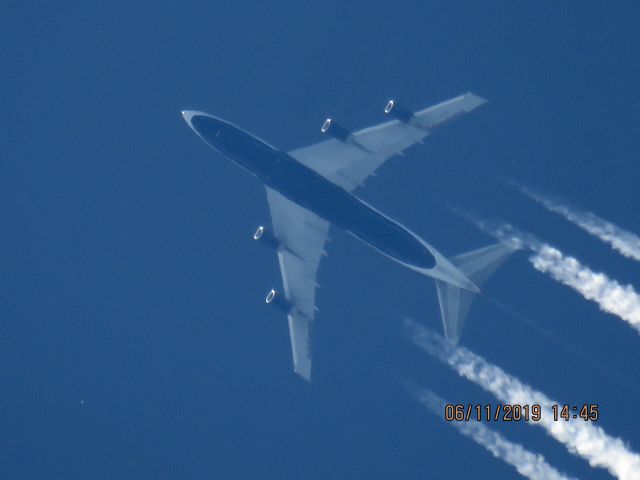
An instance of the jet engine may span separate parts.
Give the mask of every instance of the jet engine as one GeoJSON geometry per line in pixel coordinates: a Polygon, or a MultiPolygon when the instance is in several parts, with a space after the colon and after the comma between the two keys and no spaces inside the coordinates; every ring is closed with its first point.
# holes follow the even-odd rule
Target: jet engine
{"type": "Polygon", "coordinates": [[[388,115],[392,115],[403,123],[407,123],[411,121],[413,117],[413,113],[401,105],[394,99],[389,100],[384,109],[384,113],[388,115]]]}
{"type": "Polygon", "coordinates": [[[281,243],[267,228],[263,226],[259,226],[253,236],[253,239],[259,242],[263,245],[269,248],[276,250],[280,247],[281,243]]]}
{"type": "Polygon", "coordinates": [[[339,124],[331,118],[327,118],[324,122],[321,128],[321,132],[324,134],[328,134],[334,137],[343,142],[347,141],[351,135],[351,132],[339,124]]]}
{"type": "Polygon", "coordinates": [[[287,314],[291,311],[292,307],[291,303],[281,294],[275,289],[271,289],[268,293],[265,299],[265,303],[274,307],[282,311],[287,314]]]}

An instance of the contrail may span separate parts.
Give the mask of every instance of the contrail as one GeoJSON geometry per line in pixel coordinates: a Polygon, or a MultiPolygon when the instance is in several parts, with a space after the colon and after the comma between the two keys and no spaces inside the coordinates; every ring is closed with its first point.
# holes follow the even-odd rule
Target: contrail
{"type": "Polygon", "coordinates": [[[610,279],[603,273],[597,273],[584,266],[575,258],[563,255],[561,251],[545,243],[529,260],[538,271],[550,274],[556,280],[574,289],[582,294],[584,298],[595,301],[603,311],[614,314],[627,322],[640,332],[640,297],[631,285],[622,286],[617,281],[610,279]]]}
{"type": "Polygon", "coordinates": [[[541,405],[541,416],[539,421],[530,420],[530,424],[541,426],[547,433],[560,442],[571,452],[587,460],[592,467],[606,468],[612,475],[625,480],[640,480],[640,455],[630,450],[621,439],[610,437],[602,428],[595,426],[592,422],[579,419],[566,421],[561,419],[557,421],[553,420],[552,406],[560,404],[537,391],[483,358],[464,348],[453,344],[409,319],[405,319],[406,332],[412,341],[418,346],[455,370],[459,375],[472,381],[491,393],[503,404],[541,405]]]}
{"type": "Polygon", "coordinates": [[[631,232],[627,231],[612,223],[590,212],[571,207],[556,198],[545,195],[511,181],[509,183],[524,194],[550,211],[560,215],[580,228],[604,242],[608,244],[614,249],[626,257],[640,261],[640,237],[631,232]]]}
{"type": "Polygon", "coordinates": [[[615,379],[619,386],[624,387],[631,395],[637,395],[637,389],[636,382],[616,371],[613,371],[594,360],[589,356],[580,351],[548,330],[541,327],[537,323],[494,298],[485,295],[484,299],[528,328],[532,330],[556,345],[560,347],[580,361],[587,364],[590,369],[599,371],[601,375],[610,379],[615,379]]]}
{"type": "Polygon", "coordinates": [[[554,279],[575,290],[585,298],[596,302],[603,311],[613,314],[624,320],[640,332],[640,296],[631,285],[622,285],[602,272],[595,272],[579,262],[576,258],[564,255],[560,250],[539,240],[533,235],[519,231],[508,224],[495,223],[479,220],[467,214],[463,214],[483,230],[504,242],[512,245],[516,248],[528,248],[535,253],[528,259],[536,270],[548,274],[554,279]]]}
{"type": "MultiPolygon", "coordinates": [[[[446,422],[454,427],[463,435],[471,439],[486,449],[495,457],[502,460],[511,465],[524,477],[531,479],[550,480],[567,480],[572,477],[565,476],[548,463],[542,455],[531,452],[518,443],[512,442],[499,433],[492,430],[481,422],[472,420],[457,422],[446,422]]],[[[405,381],[405,386],[416,398],[420,402],[438,417],[443,418],[443,413],[447,402],[428,389],[421,388],[412,381],[405,381]]]]}

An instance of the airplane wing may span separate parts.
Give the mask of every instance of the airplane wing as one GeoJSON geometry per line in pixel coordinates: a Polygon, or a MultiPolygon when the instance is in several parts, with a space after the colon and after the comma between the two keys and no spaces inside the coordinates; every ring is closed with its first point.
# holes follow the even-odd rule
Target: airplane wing
{"type": "MultiPolygon", "coordinates": [[[[292,157],[346,190],[351,191],[360,186],[389,158],[402,152],[413,144],[420,142],[436,128],[486,103],[484,99],[471,93],[467,93],[412,114],[398,106],[396,115],[397,119],[364,129],[351,134],[345,130],[338,132],[338,137],[288,152],[292,157]]],[[[395,104],[391,101],[387,107],[390,111],[395,104]]]]}
{"type": "Polygon", "coordinates": [[[267,194],[272,220],[274,234],[282,244],[278,249],[278,256],[285,296],[293,308],[288,313],[288,319],[294,367],[295,372],[310,381],[311,368],[310,331],[316,309],[315,304],[315,296],[317,285],[316,276],[321,257],[326,254],[324,248],[329,227],[329,223],[308,210],[289,200],[273,189],[267,187],[267,194]]]}

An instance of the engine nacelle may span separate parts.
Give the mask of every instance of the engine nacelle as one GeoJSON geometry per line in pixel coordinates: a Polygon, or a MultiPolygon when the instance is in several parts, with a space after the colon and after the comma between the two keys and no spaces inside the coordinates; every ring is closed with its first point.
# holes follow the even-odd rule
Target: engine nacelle
{"type": "Polygon", "coordinates": [[[282,311],[287,314],[291,311],[292,307],[291,303],[281,294],[275,289],[271,289],[268,293],[265,299],[265,303],[278,309],[282,311]]]}
{"type": "Polygon", "coordinates": [[[321,132],[324,134],[328,134],[343,142],[348,141],[352,133],[331,118],[327,118],[324,122],[321,128],[321,132]]]}
{"type": "Polygon", "coordinates": [[[402,122],[407,123],[411,121],[414,117],[413,113],[401,105],[395,100],[391,99],[387,103],[384,109],[385,114],[393,116],[402,122]]]}
{"type": "Polygon", "coordinates": [[[253,239],[259,242],[266,247],[271,248],[276,250],[280,247],[281,243],[267,228],[263,226],[259,226],[253,236],[253,239]]]}

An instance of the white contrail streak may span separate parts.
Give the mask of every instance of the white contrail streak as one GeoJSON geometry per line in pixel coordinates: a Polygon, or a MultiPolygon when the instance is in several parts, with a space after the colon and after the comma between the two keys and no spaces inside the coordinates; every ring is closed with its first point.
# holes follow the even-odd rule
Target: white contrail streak
{"type": "Polygon", "coordinates": [[[460,375],[477,384],[492,394],[501,402],[509,404],[531,405],[536,404],[541,406],[541,420],[528,422],[544,428],[548,434],[566,446],[569,451],[587,460],[591,466],[607,469],[612,475],[625,480],[640,480],[640,455],[634,452],[620,439],[611,437],[601,428],[581,419],[565,421],[563,420],[553,421],[552,406],[560,403],[549,398],[544,394],[535,390],[518,379],[465,348],[457,346],[410,320],[406,318],[405,325],[408,335],[415,344],[448,365],[460,375]]]}
{"type": "MultiPolygon", "coordinates": [[[[542,455],[531,452],[518,443],[512,442],[499,433],[492,430],[481,422],[472,420],[457,422],[446,422],[454,427],[463,435],[471,439],[486,449],[495,457],[513,466],[523,477],[538,480],[567,480],[571,477],[565,476],[548,463],[542,455]]],[[[406,382],[407,389],[425,406],[435,415],[442,418],[446,402],[430,390],[419,387],[412,382],[406,382]]]]}
{"type": "Polygon", "coordinates": [[[526,247],[535,253],[528,259],[536,270],[548,274],[554,279],[573,289],[579,293],[586,299],[596,302],[602,310],[617,316],[628,323],[640,333],[640,296],[631,285],[622,285],[602,272],[595,272],[579,262],[576,258],[564,255],[560,250],[546,243],[542,242],[532,235],[521,232],[507,224],[494,224],[473,218],[467,215],[477,226],[500,240],[519,248],[526,247]]]}
{"type": "Polygon", "coordinates": [[[578,291],[584,298],[595,301],[603,311],[614,314],[627,322],[640,332],[640,296],[631,285],[622,286],[617,281],[610,279],[603,273],[597,273],[584,266],[575,258],[563,255],[561,251],[544,243],[540,248],[536,249],[534,254],[530,259],[531,263],[538,271],[549,274],[556,280],[578,291]]]}
{"type": "Polygon", "coordinates": [[[636,381],[617,371],[613,371],[597,362],[587,355],[575,347],[539,325],[535,322],[524,315],[514,310],[508,306],[493,298],[485,296],[484,299],[526,327],[530,329],[549,341],[560,347],[577,359],[582,362],[588,364],[588,368],[599,371],[602,376],[617,381],[618,385],[624,387],[631,394],[635,396],[638,392],[636,381]]]}
{"type": "Polygon", "coordinates": [[[606,243],[623,255],[634,260],[640,261],[640,237],[631,232],[627,231],[612,223],[590,212],[571,207],[557,199],[547,196],[515,183],[511,182],[513,186],[533,200],[543,206],[550,211],[560,215],[595,237],[606,243]]]}

